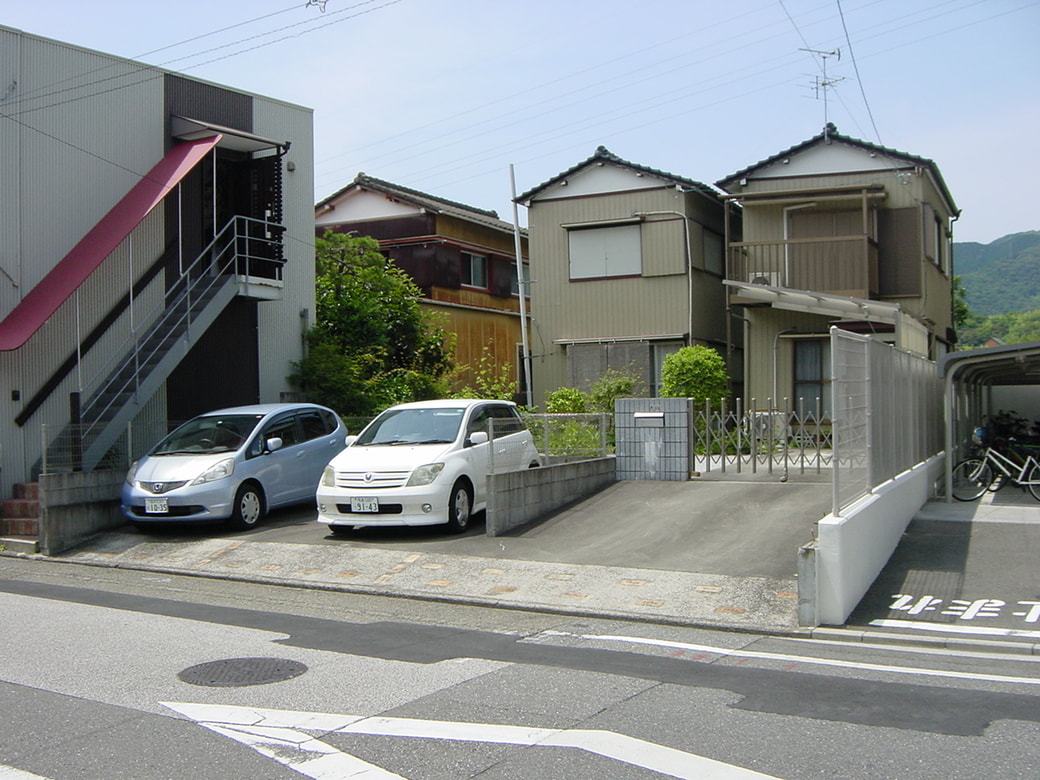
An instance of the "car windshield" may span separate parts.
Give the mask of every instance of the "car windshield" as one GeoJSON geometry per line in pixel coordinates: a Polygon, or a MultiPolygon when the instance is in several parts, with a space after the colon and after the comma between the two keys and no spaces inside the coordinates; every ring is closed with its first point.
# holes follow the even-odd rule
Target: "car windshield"
{"type": "Polygon", "coordinates": [[[238,449],[253,430],[262,416],[258,415],[229,415],[227,416],[205,416],[196,418],[178,428],[159,443],[152,451],[152,455],[205,454],[234,451],[238,449]]]}
{"type": "Polygon", "coordinates": [[[456,439],[464,412],[463,407],[433,408],[388,410],[375,419],[361,434],[356,443],[360,445],[405,445],[449,443],[456,439]]]}

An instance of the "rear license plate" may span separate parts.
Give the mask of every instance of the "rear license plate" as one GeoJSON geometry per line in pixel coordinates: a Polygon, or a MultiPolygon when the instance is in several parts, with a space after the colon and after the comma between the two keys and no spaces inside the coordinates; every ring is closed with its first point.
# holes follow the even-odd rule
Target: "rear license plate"
{"type": "Polygon", "coordinates": [[[355,513],[377,513],[379,509],[378,499],[370,497],[353,497],[351,500],[351,511],[355,513]]]}
{"type": "Polygon", "coordinates": [[[145,512],[149,514],[164,514],[168,513],[168,502],[166,498],[145,498],[145,512]]]}

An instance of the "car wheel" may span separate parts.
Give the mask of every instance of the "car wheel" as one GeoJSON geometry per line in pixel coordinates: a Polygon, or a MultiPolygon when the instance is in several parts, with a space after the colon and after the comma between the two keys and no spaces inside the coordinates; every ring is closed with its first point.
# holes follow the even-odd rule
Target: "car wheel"
{"type": "Polygon", "coordinates": [[[470,521],[472,509],[472,495],[470,489],[465,481],[459,479],[452,488],[448,510],[448,530],[452,533],[463,533],[467,528],[470,521]]]}
{"type": "Polygon", "coordinates": [[[265,513],[265,503],[262,491],[257,483],[246,483],[241,486],[236,494],[229,523],[234,529],[245,530],[255,527],[263,517],[265,513]]]}

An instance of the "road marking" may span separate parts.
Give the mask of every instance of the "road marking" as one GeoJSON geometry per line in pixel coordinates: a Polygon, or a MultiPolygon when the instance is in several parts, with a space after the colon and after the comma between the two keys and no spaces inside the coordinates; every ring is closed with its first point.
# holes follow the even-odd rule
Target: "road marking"
{"type": "Polygon", "coordinates": [[[404,738],[475,742],[532,747],[558,747],[578,749],[677,778],[704,780],[771,780],[771,776],[679,750],[610,731],[577,729],[545,729],[522,726],[304,712],[190,703],[162,702],[165,706],[195,721],[204,727],[248,746],[305,776],[320,780],[341,780],[359,778],[363,780],[404,780],[400,776],[338,750],[307,733],[312,731],[404,738]]]}
{"type": "Polygon", "coordinates": [[[48,778],[5,765],[0,765],[0,780],[50,780],[48,778]]]}
{"type": "Polygon", "coordinates": [[[880,627],[901,628],[948,633],[1011,637],[1016,637],[1040,639],[1040,631],[977,626],[960,626],[945,624],[935,624],[922,621],[909,621],[894,619],[874,619],[868,625],[880,627]]]}
{"type": "Polygon", "coordinates": [[[723,648],[681,642],[612,635],[585,635],[566,632],[544,631],[541,636],[562,636],[591,641],[613,642],[681,649],[741,658],[792,662],[850,669],[887,672],[897,674],[920,675],[958,679],[1031,685],[1040,685],[1040,678],[1018,677],[966,672],[960,672],[828,659],[816,657],[723,648]]]}

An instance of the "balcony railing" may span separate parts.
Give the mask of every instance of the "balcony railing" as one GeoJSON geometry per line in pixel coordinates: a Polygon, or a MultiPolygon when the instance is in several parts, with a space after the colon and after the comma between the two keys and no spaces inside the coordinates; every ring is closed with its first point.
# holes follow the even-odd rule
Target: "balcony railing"
{"type": "Polygon", "coordinates": [[[741,282],[757,282],[773,286],[866,298],[878,298],[878,251],[876,241],[867,236],[856,236],[796,239],[766,242],[737,242],[729,244],[728,279],[741,282]]]}

